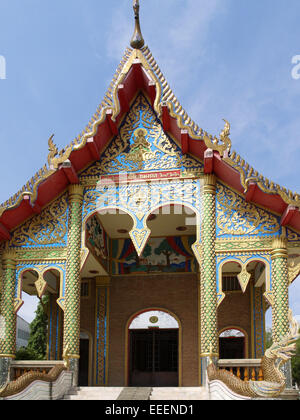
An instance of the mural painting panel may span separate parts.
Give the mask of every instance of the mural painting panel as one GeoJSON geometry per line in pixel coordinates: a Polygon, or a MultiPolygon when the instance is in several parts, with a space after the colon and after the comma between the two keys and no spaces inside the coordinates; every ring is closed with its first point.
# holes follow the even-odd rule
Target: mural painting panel
{"type": "Polygon", "coordinates": [[[105,269],[108,270],[109,262],[108,258],[109,254],[108,252],[109,246],[109,238],[98,218],[97,215],[93,215],[86,223],[86,246],[97,260],[98,260],[105,269]]]}
{"type": "Polygon", "coordinates": [[[191,247],[196,239],[195,235],[182,237],[150,238],[147,243],[141,257],[138,256],[134,246],[130,239],[118,240],[112,240],[112,275],[120,274],[153,273],[172,273],[197,272],[197,264],[191,247]]]}

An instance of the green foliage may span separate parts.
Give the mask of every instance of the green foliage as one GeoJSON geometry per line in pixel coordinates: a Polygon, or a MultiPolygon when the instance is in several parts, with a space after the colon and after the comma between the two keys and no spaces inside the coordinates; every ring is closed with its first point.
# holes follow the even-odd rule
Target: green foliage
{"type": "Polygon", "coordinates": [[[45,306],[48,301],[48,297],[46,296],[39,302],[36,312],[35,310],[36,316],[30,325],[30,336],[27,347],[29,352],[36,353],[37,357],[37,360],[42,360],[45,358],[47,345],[47,328],[48,320],[47,315],[45,310],[45,306]]]}
{"type": "Polygon", "coordinates": [[[39,356],[34,350],[30,349],[27,347],[21,347],[16,353],[16,360],[23,360],[21,361],[28,360],[39,360],[39,356]]]}
{"type": "Polygon", "coordinates": [[[170,257],[173,253],[174,254],[178,255],[173,249],[170,245],[167,239],[163,240],[165,241],[162,241],[159,247],[155,249],[155,253],[156,255],[160,255],[163,254],[166,258],[166,262],[168,267],[170,267],[170,257]]]}
{"type": "Polygon", "coordinates": [[[47,343],[47,332],[48,318],[45,309],[49,299],[46,295],[39,303],[35,312],[36,316],[30,325],[30,335],[27,347],[23,347],[18,350],[16,354],[16,360],[44,360],[46,355],[47,343]]]}
{"type": "Polygon", "coordinates": [[[273,343],[272,336],[272,329],[270,328],[269,327],[266,331],[266,349],[270,348],[271,347],[273,343]]]}

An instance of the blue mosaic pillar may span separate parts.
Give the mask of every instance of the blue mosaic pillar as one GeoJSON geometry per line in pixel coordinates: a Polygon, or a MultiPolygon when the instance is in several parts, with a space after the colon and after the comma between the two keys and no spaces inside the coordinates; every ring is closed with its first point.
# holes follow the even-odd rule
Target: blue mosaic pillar
{"type": "Polygon", "coordinates": [[[95,351],[95,372],[94,385],[99,386],[108,386],[108,362],[109,332],[109,301],[110,277],[99,277],[96,281],[96,307],[95,338],[96,342],[95,351]]]}

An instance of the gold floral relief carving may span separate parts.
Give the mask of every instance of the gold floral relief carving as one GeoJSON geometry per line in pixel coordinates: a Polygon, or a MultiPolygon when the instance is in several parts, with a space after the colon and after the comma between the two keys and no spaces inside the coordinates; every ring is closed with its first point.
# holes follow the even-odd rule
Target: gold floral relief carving
{"type": "Polygon", "coordinates": [[[300,248],[300,235],[296,232],[290,229],[286,229],[287,235],[287,240],[295,244],[295,246],[299,246],[300,248]]]}
{"type": "Polygon", "coordinates": [[[220,252],[220,253],[224,252],[226,253],[235,251],[236,252],[240,252],[247,251],[251,250],[256,251],[266,250],[271,251],[272,249],[273,236],[265,236],[263,237],[255,236],[250,238],[246,237],[236,238],[220,238],[216,240],[216,252],[220,252]]]}
{"type": "Polygon", "coordinates": [[[153,110],[143,95],[140,95],[136,100],[119,130],[119,134],[107,148],[99,161],[82,173],[81,178],[90,177],[94,177],[109,174],[116,174],[120,172],[124,172],[145,171],[177,168],[188,169],[197,167],[201,169],[203,165],[191,156],[183,156],[179,148],[164,132],[162,126],[153,110]]]}
{"type": "Polygon", "coordinates": [[[250,203],[247,203],[244,199],[234,192],[227,188],[219,184],[217,192],[217,226],[219,230],[218,236],[223,235],[247,235],[270,234],[278,232],[280,229],[280,225],[278,219],[271,214],[250,203]]]}
{"type": "Polygon", "coordinates": [[[104,191],[102,192],[97,189],[94,189],[97,187],[93,187],[95,188],[85,190],[84,194],[83,205],[84,203],[83,210],[83,220],[85,219],[87,215],[97,210],[98,204],[99,206],[99,201],[101,198],[102,194],[104,194],[104,191]]]}
{"type": "Polygon", "coordinates": [[[48,207],[39,214],[30,219],[17,229],[14,232],[10,241],[9,246],[14,247],[25,247],[43,245],[64,244],[67,231],[68,205],[67,194],[65,194],[55,201],[48,207]]]}
{"type": "Polygon", "coordinates": [[[296,261],[291,261],[288,266],[288,271],[289,283],[292,284],[295,279],[299,276],[300,272],[300,264],[299,259],[296,263],[296,261]]]}

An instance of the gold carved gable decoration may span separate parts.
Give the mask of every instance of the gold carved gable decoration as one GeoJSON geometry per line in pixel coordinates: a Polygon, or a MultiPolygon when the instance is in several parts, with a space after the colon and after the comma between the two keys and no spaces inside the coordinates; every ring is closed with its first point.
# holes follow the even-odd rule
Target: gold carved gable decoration
{"type": "Polygon", "coordinates": [[[10,247],[20,247],[53,246],[65,246],[67,241],[68,209],[68,205],[67,194],[65,194],[52,203],[39,214],[30,219],[14,231],[9,244],[10,247]]]}
{"type": "Polygon", "coordinates": [[[228,235],[233,236],[242,235],[255,235],[259,236],[264,235],[271,235],[280,231],[280,224],[277,217],[254,205],[245,201],[246,200],[236,193],[220,184],[218,184],[217,193],[217,232],[218,236],[228,235]]]}
{"type": "Polygon", "coordinates": [[[193,168],[201,169],[202,164],[192,157],[182,155],[180,148],[164,132],[161,124],[151,106],[146,99],[141,93],[135,101],[127,116],[121,126],[118,135],[107,148],[98,162],[95,163],[81,174],[81,179],[88,177],[98,177],[109,174],[117,174],[121,172],[132,172],[176,169],[189,170],[193,168]]]}

